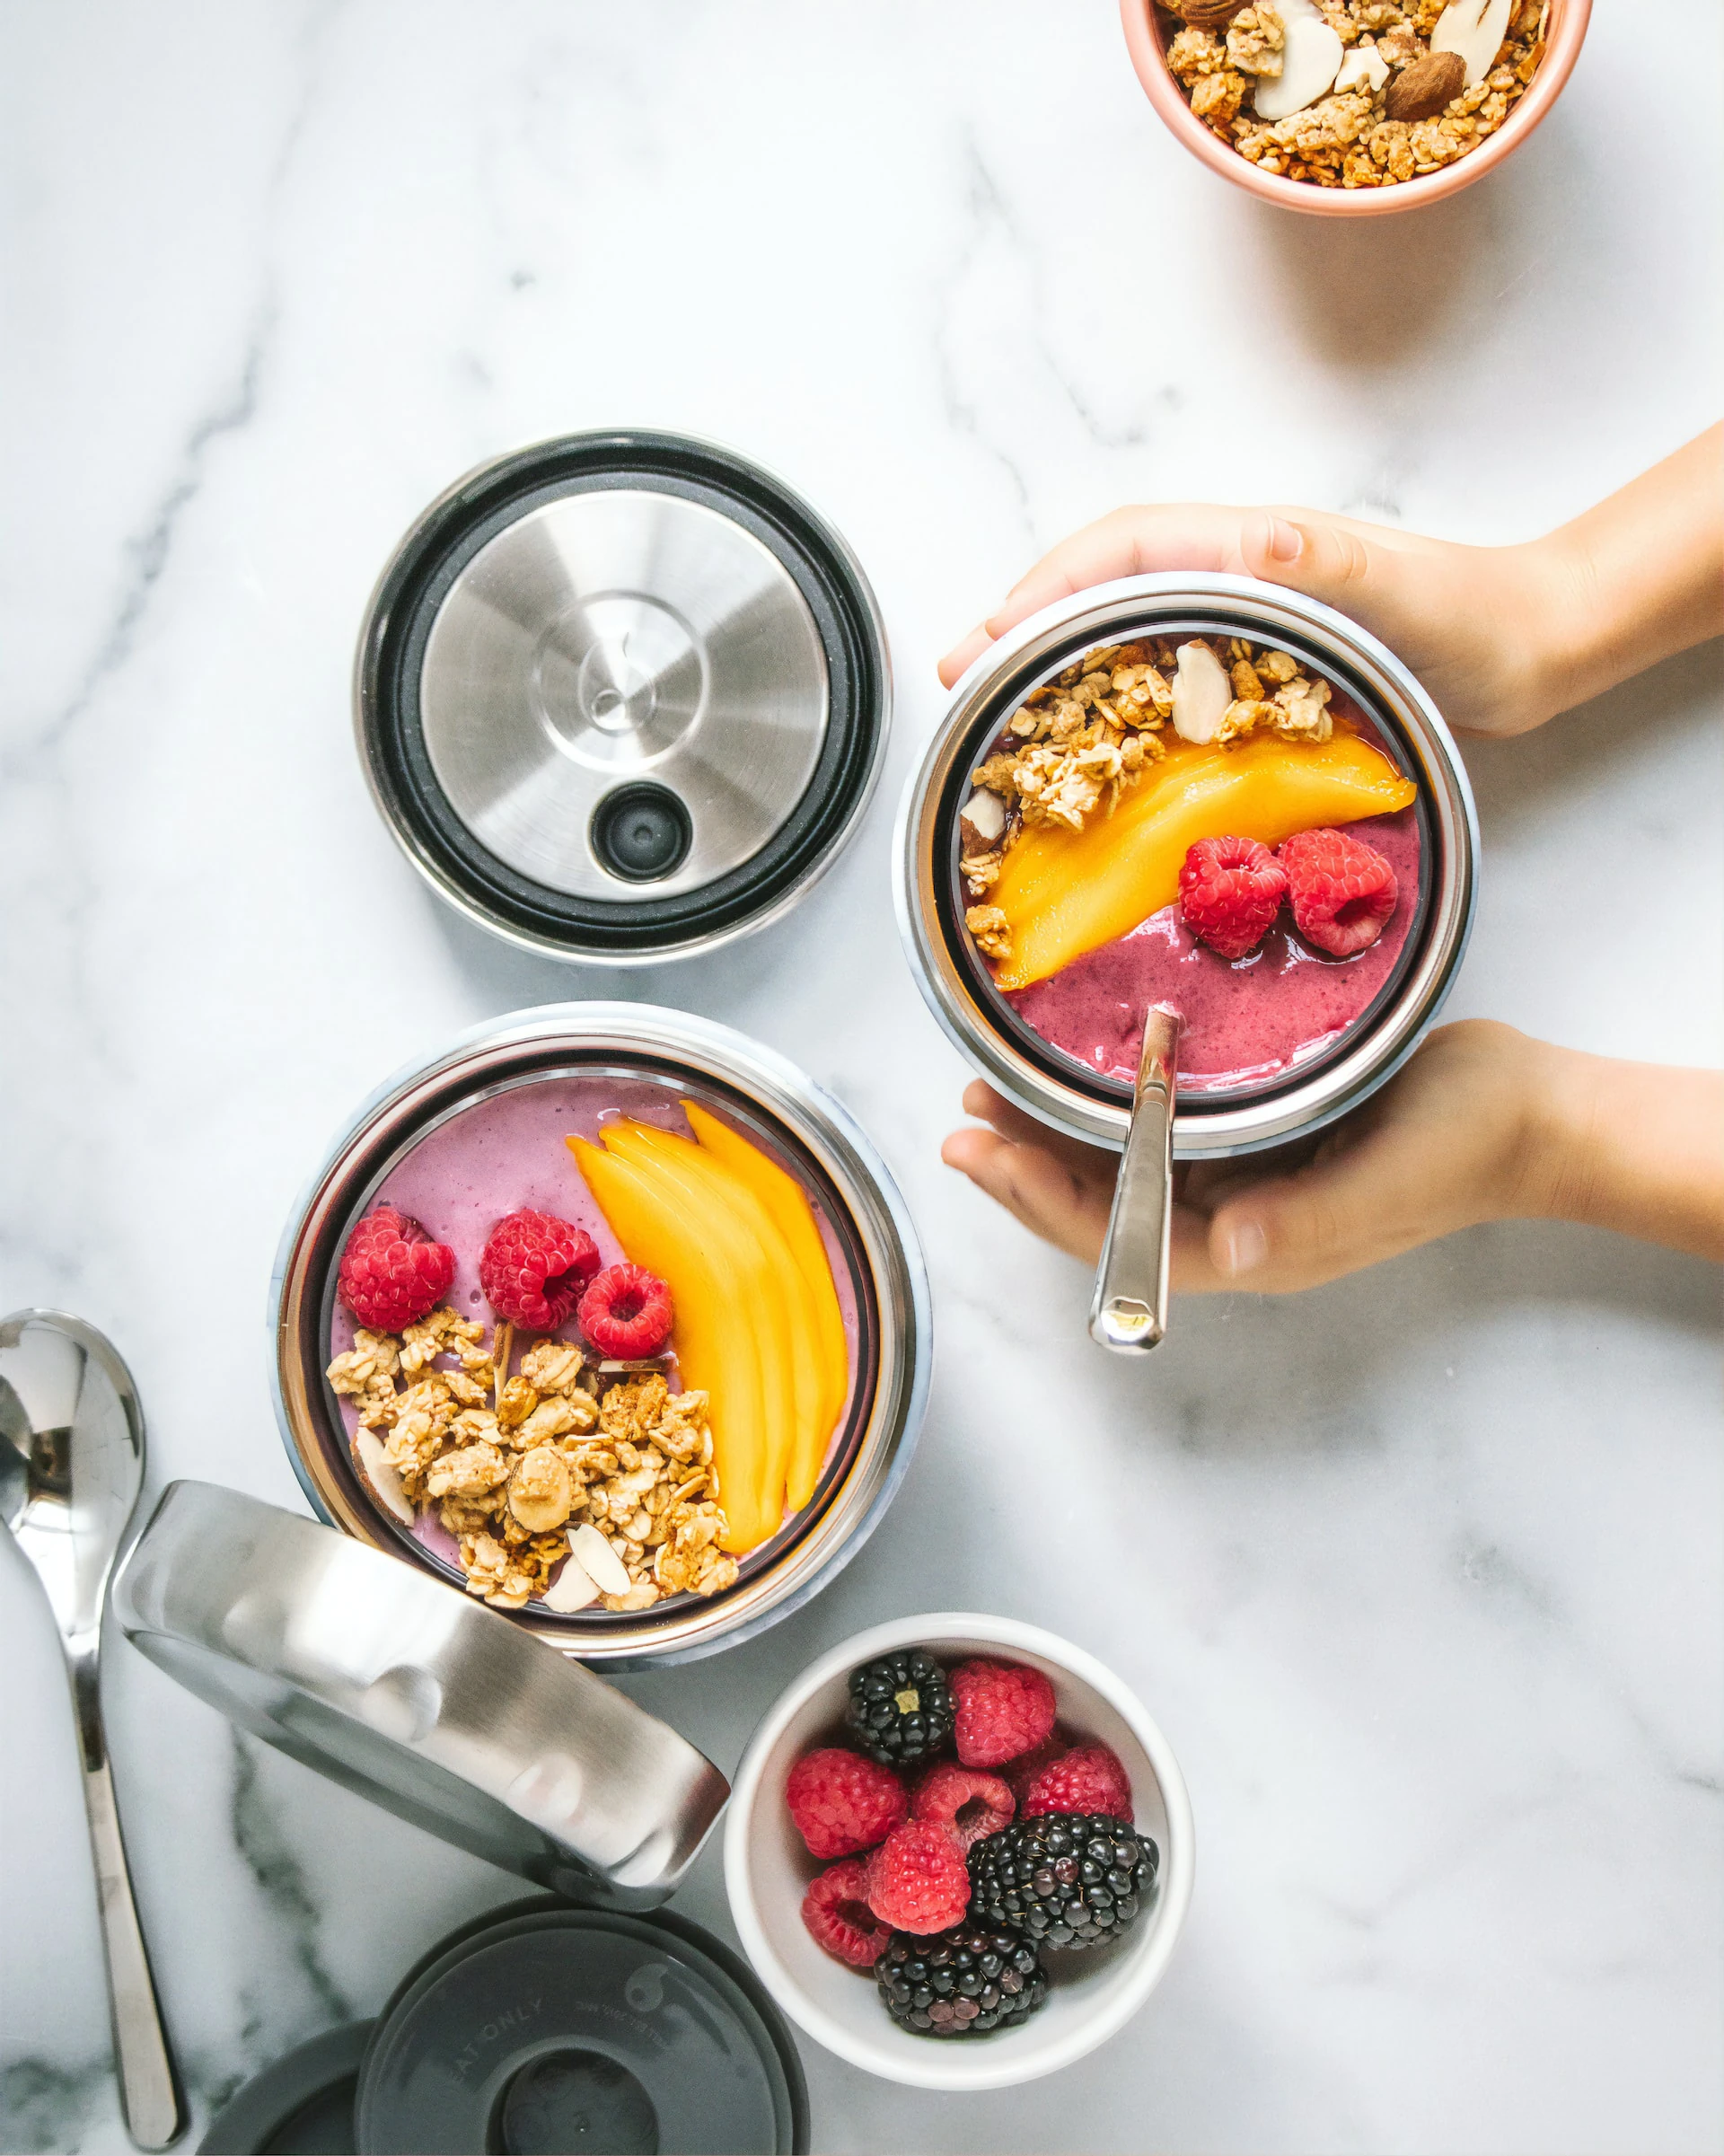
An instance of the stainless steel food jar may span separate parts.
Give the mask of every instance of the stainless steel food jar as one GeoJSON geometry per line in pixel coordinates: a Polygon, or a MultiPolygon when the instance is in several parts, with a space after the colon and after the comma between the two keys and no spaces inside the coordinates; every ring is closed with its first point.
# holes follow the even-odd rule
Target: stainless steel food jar
{"type": "Polygon", "coordinates": [[[728,1028],[686,1014],[635,1003],[560,1004],[515,1014],[466,1033],[442,1052],[391,1078],[342,1130],[295,1210],[282,1240],[271,1288],[272,1362],[277,1417],[295,1474],[319,1518],[458,1585],[462,1576],[384,1510],[356,1470],[339,1404],[327,1380],[339,1262],[348,1233],[392,1169],[426,1134],[476,1104],[546,1078],[655,1085],[698,1098],[775,1151],[805,1182],[847,1272],[840,1295],[854,1310],[856,1373],[848,1409],[809,1506],[743,1561],[736,1586],[708,1600],[680,1595],[641,1613],[587,1609],[567,1616],[532,1602],[516,1621],[581,1660],[621,1668],[694,1659],[752,1635],[805,1602],[847,1562],[878,1521],[903,1475],[925,1411],[932,1350],[928,1281],[911,1220],[883,1161],[846,1111],[785,1059],[728,1028]]]}
{"type": "Polygon", "coordinates": [[[840,535],[784,482],[733,452],[682,436],[628,430],[561,436],[489,461],[453,484],[417,518],[383,572],[362,623],[355,675],[355,721],[362,762],[378,809],[408,859],[444,902],[509,943],[551,956],[630,966],[706,951],[769,923],[792,906],[846,845],[875,784],[891,714],[891,671],[884,628],[867,578],[840,535]]]}
{"type": "Polygon", "coordinates": [[[1181,1092],[1173,1121],[1173,1153],[1184,1159],[1242,1155],[1314,1132],[1362,1102],[1403,1064],[1435,1020],[1465,951],[1474,911],[1478,833],[1470,786],[1447,726],[1418,681],[1382,644],[1335,611],[1285,589],[1236,576],[1181,572],[1143,576],[1095,586],[1035,614],[990,647],[961,682],[905,789],[897,833],[895,895],[905,952],[926,1001],[946,1034],[1005,1096],[1058,1131],[1119,1150],[1132,1120],[1132,1088],[1086,1071],[1017,1023],[987,976],[964,929],[958,870],[958,821],[975,767],[1008,716],[1031,692],[1094,647],[1140,637],[1217,634],[1282,647],[1342,690],[1377,726],[1388,753],[1417,785],[1422,859],[1419,911],[1395,973],[1367,1016],[1331,1053],[1248,1094],[1181,1092]]]}

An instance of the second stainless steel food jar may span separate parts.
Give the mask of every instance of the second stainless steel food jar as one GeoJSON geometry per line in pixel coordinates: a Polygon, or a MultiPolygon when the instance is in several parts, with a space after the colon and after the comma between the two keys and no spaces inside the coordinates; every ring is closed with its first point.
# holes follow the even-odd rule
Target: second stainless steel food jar
{"type": "Polygon", "coordinates": [[[896,898],[904,947],[925,999],[948,1037],[1009,1098],[1060,1131],[1117,1149],[1124,1146],[1133,1108],[1130,1088],[1094,1077],[1008,1020],[968,941],[958,896],[957,823],[977,764],[1005,720],[1031,691],[1095,647],[1145,635],[1238,636],[1284,648],[1345,691],[1380,730],[1388,752],[1419,788],[1424,891],[1399,973],[1380,1005],[1333,1056],[1248,1096],[1183,1094],[1174,1116],[1173,1153],[1183,1159],[1241,1155],[1312,1133],[1359,1104],[1402,1065],[1434,1021],[1465,948],[1474,910],[1478,835],[1471,788],[1447,726],[1415,677],[1378,641],[1333,609],[1281,588],[1225,574],[1165,573],[1120,580],[1084,591],[1033,616],[991,646],[962,681],[906,788],[896,839],[896,898]]]}
{"type": "Polygon", "coordinates": [[[516,1620],[581,1660],[621,1668],[693,1659],[750,1636],[805,1602],[849,1558],[878,1521],[903,1475],[925,1410],[932,1353],[929,1290],[912,1222],[884,1163],[846,1111],[785,1059],[723,1025],[652,1005],[568,1003],[517,1013],[464,1034],[442,1052],[391,1078],[352,1118],[312,1181],[284,1234],[271,1289],[273,1374],[278,1420],[298,1480],[321,1518],[460,1585],[461,1577],[376,1503],[356,1472],[339,1402],[326,1381],[338,1265],[347,1234],[392,1167],[428,1131],[474,1104],[545,1078],[604,1078],[691,1093],[775,1149],[801,1175],[831,1230],[855,1311],[856,1384],[811,1505],[743,1562],[736,1586],[706,1601],[681,1596],[644,1612],[586,1611],[562,1616],[533,1602],[516,1620]]]}

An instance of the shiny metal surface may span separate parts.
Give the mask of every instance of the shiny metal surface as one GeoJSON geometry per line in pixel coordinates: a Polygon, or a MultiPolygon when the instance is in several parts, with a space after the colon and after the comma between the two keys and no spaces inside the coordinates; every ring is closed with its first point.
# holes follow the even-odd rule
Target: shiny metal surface
{"type": "Polygon", "coordinates": [[[1157,1346],[1166,1332],[1174,1201],[1172,1136],[1176,1098],[1176,1060],[1181,1019],[1170,1007],[1153,1006],[1147,1011],[1130,1125],[1117,1179],[1088,1318],[1088,1333],[1098,1344],[1118,1352],[1137,1353],[1157,1346]]]}
{"type": "MultiPolygon", "coordinates": [[[[723,445],[687,436],[621,429],[555,437],[487,460],[452,482],[415,519],[382,569],[365,612],[355,656],[353,708],[356,744],[374,804],[409,864],[444,903],[516,947],[554,958],[635,967],[714,950],[779,920],[825,874],[850,840],[877,783],[891,722],[891,660],[883,617],[861,564],[841,535],[777,475],[723,445]],[[779,575],[790,571],[797,606],[814,606],[821,656],[821,712],[812,779],[759,851],[714,881],[684,887],[694,849],[673,875],[646,880],[609,878],[591,895],[519,872],[479,833],[478,816],[503,831],[533,816],[488,795],[481,770],[467,811],[459,814],[444,792],[427,740],[425,647],[469,532],[528,520],[551,492],[555,503],[610,492],[655,493],[695,509],[697,496],[747,544],[763,543],[779,575]]],[[[651,627],[658,655],[650,682],[653,712],[645,715],[627,608],[612,613],[611,585],[589,593],[604,642],[624,639],[619,679],[601,680],[602,656],[584,681],[592,639],[571,671],[560,651],[544,669],[542,752],[560,762],[603,754],[604,728],[585,723],[594,710],[616,729],[616,753],[680,761],[676,743],[659,747],[686,704],[690,682],[672,647],[692,631],[683,606],[634,620],[637,634],[651,627]],[[658,717],[661,689],[670,721],[658,717]]],[[[533,843],[576,861],[590,853],[591,808],[533,843]]],[[[756,778],[739,782],[743,799],[714,808],[716,823],[759,823],[762,813],[756,778]]],[[[624,592],[656,598],[650,559],[628,579],[624,592]]],[[[663,767],[621,771],[615,784],[658,783],[663,767]]],[[[704,723],[687,731],[696,762],[704,723]]],[[[515,642],[506,624],[484,631],[515,642]]]]}
{"type": "Polygon", "coordinates": [[[718,1598],[680,1601],[603,1624],[528,1608],[512,1621],[589,1663],[624,1669],[695,1659],[752,1636],[803,1605],[848,1562],[879,1521],[906,1471],[926,1408],[933,1353],[928,1281],[912,1220],[884,1161],[846,1110],[787,1060],[725,1025],[651,1005],[594,1002],[556,1005],[515,1014],[465,1033],[439,1056],[395,1075],[364,1104],[339,1138],[287,1223],[270,1289],[277,1413],[295,1473],[318,1514],[363,1541],[417,1564],[430,1559],[381,1516],[350,1473],[346,1439],[323,1379],[327,1358],[321,1289],[346,1221],[430,1120],[530,1073],[545,1076],[590,1067],[715,1081],[812,1157],[844,1207],[877,1316],[871,1397],[847,1468],[814,1520],[761,1569],[718,1598]]]}
{"type": "Polygon", "coordinates": [[[1361,1102],[1403,1063],[1434,1022],[1465,948],[1474,913],[1478,832],[1471,789],[1448,730],[1421,685],[1383,645],[1336,612],[1295,593],[1230,575],[1158,572],[1095,586],[1029,618],[988,650],[957,685],[946,715],[906,785],[896,832],[894,894],[904,947],[925,1000],[951,1041],[1018,1105],[1067,1133],[1121,1150],[1127,1138],[1130,1109],[1080,1080],[1058,1078],[1029,1058],[984,1008],[947,946],[938,914],[942,879],[949,875],[951,822],[942,806],[977,747],[1059,656],[1201,618],[1236,633],[1305,649],[1358,683],[1368,708],[1389,728],[1405,753],[1428,812],[1432,876],[1420,948],[1388,1008],[1330,1062],[1271,1093],[1230,1105],[1181,1104],[1174,1118],[1174,1156],[1189,1159],[1241,1155],[1320,1129],[1361,1102]]]}
{"type": "Polygon", "coordinates": [[[136,1506],[144,1473],[145,1426],[136,1388],[123,1361],[103,1335],[72,1316],[33,1308],[0,1319],[0,1517],[42,1584],[61,1636],[78,1735],[82,1779],[95,1870],[122,2105],[128,2129],[140,2148],[164,2149],[183,2131],[186,2117],[133,1896],[102,1721],[100,1694],[101,1627],[114,1561],[136,1506]]]}
{"type": "Polygon", "coordinates": [[[424,657],[419,694],[427,750],[450,804],[475,837],[520,873],[560,892],[616,900],[690,890],[746,863],[790,815],[814,773],[829,715],[828,668],[814,617],[787,570],[754,535],[708,506],[674,495],[637,488],[572,495],[532,510],[493,537],[461,571],[438,610],[424,657]],[[594,812],[616,787],[638,779],[656,780],[686,805],[693,840],[673,873],[641,881],[614,875],[591,843],[594,812]]]}
{"type": "Polygon", "coordinates": [[[213,1484],[172,1483],[115,1580],[115,1612],[133,1643],[181,1683],[267,1742],[426,1830],[572,1899],[629,1910],[652,1907],[670,1895],[695,1857],[728,1795],[725,1777],[692,1746],[588,1671],[464,1595],[321,1525],[213,1484]]]}

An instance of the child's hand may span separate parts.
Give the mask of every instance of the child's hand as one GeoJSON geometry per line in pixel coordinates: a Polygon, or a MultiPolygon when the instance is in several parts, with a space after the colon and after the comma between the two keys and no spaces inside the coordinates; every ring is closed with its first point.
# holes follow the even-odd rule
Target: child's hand
{"type": "Polygon", "coordinates": [[[1716,427],[1570,524],[1526,545],[1468,547],[1306,510],[1168,505],[1120,509],[1057,546],[940,664],[948,688],[992,640],[1040,608],[1101,582],[1146,572],[1191,569],[1242,574],[1293,589],[1335,607],[1385,641],[1421,678],[1450,723],[1465,732],[1505,735],[1521,733],[1669,655],[1724,630],[1724,429],[1716,427]]]}
{"type": "MultiPolygon", "coordinates": [[[[1471,1020],[1434,1032],[1400,1074],[1359,1110],[1306,1145],[1178,1170],[1172,1282],[1176,1292],[1290,1291],[1321,1284],[1482,1220],[1552,1216],[1603,1225],[1715,1258],[1724,1255],[1724,1084],[1716,1074],[1616,1063],[1550,1047],[1497,1023],[1471,1020]]],[[[992,1127],[956,1131],[945,1141],[942,1157],[1042,1237],[1091,1263],[1100,1254],[1119,1157],[1055,1135],[979,1081],[965,1091],[964,1109],[992,1127]]]]}
{"type": "Polygon", "coordinates": [[[949,688],[992,639],[1048,604],[1096,584],[1153,571],[1188,569],[1231,573],[1290,587],[1337,608],[1385,641],[1417,673],[1452,724],[1472,732],[1514,735],[1551,716],[1526,625],[1550,610],[1537,589],[1542,566],[1535,549],[1473,549],[1299,509],[1241,509],[1189,504],[1123,507],[1060,542],[1016,585],[1003,604],[942,660],[939,677],[949,688]]]}

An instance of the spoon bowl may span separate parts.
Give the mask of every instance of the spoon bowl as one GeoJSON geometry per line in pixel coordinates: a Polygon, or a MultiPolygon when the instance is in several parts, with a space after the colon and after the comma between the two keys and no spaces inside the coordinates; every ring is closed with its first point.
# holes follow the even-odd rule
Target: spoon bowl
{"type": "Polygon", "coordinates": [[[97,1878],[121,2096],[128,2129],[141,2148],[163,2149],[184,2129],[183,2107],[133,1898],[102,1725],[99,1682],[101,1629],[110,1577],[142,1487],[145,1429],[136,1386],[123,1360],[102,1334],[73,1316],[30,1308],[0,1320],[0,1518],[42,1586],[61,1636],[80,1744],[80,1763],[97,1878]]]}

